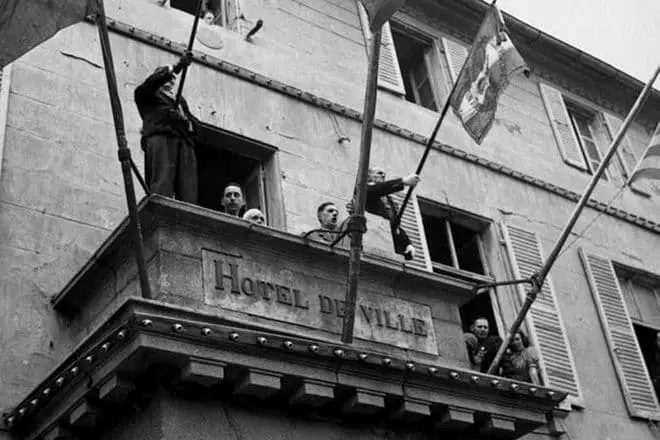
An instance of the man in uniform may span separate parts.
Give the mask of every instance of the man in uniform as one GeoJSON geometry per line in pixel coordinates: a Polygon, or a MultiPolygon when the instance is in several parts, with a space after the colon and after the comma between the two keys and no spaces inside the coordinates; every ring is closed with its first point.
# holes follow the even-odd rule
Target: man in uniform
{"type": "MultiPolygon", "coordinates": [[[[302,234],[307,238],[329,244],[339,237],[345,226],[345,221],[339,222],[339,211],[335,204],[331,202],[323,202],[317,209],[317,218],[321,227],[307,234],[302,234]]],[[[349,235],[345,235],[336,245],[340,247],[347,247],[350,239],[349,235]]]]}
{"type": "Polygon", "coordinates": [[[143,121],[141,145],[145,155],[145,180],[151,192],[191,203],[197,203],[197,172],[196,155],[193,140],[195,129],[199,122],[190,112],[187,103],[182,97],[177,107],[174,91],[175,76],[192,62],[192,54],[187,51],[174,65],[158,67],[145,81],[136,88],[134,95],[135,101],[143,121]]]}
{"type": "Polygon", "coordinates": [[[390,180],[386,180],[386,174],[382,168],[373,167],[369,169],[367,188],[366,211],[389,220],[394,247],[397,254],[402,254],[406,260],[412,260],[415,254],[415,250],[406,232],[399,226],[395,227],[394,223],[398,212],[398,207],[390,195],[403,190],[405,186],[414,187],[419,183],[420,179],[419,175],[413,174],[404,178],[399,178],[390,180]]]}

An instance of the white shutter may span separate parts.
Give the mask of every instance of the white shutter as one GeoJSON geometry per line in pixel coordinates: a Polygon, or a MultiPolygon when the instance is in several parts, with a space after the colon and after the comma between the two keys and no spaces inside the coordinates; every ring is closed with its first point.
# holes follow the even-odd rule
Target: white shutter
{"type": "MultiPolygon", "coordinates": [[[[381,35],[382,33],[379,67],[378,86],[386,89],[400,95],[405,95],[405,89],[399,65],[389,22],[387,22],[382,26],[381,35]]],[[[365,39],[365,45],[369,56],[370,41],[372,34],[369,28],[369,22],[367,12],[359,0],[356,0],[363,32],[365,39]]]]}
{"type": "Polygon", "coordinates": [[[611,261],[587,253],[580,249],[580,255],[599,314],[622,390],[631,416],[646,419],[660,420],[660,408],[633,328],[611,261]]]}
{"type": "MultiPolygon", "coordinates": [[[[528,314],[527,319],[531,339],[537,346],[540,356],[540,363],[543,379],[546,385],[569,393],[574,399],[572,403],[580,404],[582,397],[573,357],[570,348],[565,328],[561,316],[551,279],[547,277],[542,289],[528,314]]],[[[508,255],[512,264],[512,270],[516,279],[528,278],[539,270],[544,262],[543,255],[539,240],[535,233],[526,230],[512,225],[504,225],[503,229],[505,237],[508,255]]],[[[516,286],[523,301],[528,287],[516,286]]]]}
{"type": "MultiPolygon", "coordinates": [[[[411,266],[423,270],[432,271],[432,266],[425,237],[425,234],[420,211],[416,195],[412,194],[401,219],[401,227],[407,234],[416,252],[414,259],[405,263],[411,266]]],[[[400,209],[406,192],[404,191],[390,195],[400,209]]]]}
{"type": "Polygon", "coordinates": [[[469,51],[467,47],[457,42],[443,37],[442,42],[446,59],[448,64],[451,81],[449,85],[451,87],[456,81],[468,56],[469,51]]]}
{"type": "MultiPolygon", "coordinates": [[[[630,138],[627,134],[625,134],[616,152],[616,153],[626,172],[625,178],[628,179],[635,168],[637,164],[637,159],[634,147],[630,138]]],[[[623,121],[619,118],[613,115],[607,113],[603,113],[605,124],[606,125],[610,135],[610,139],[614,139],[622,125],[623,121]]],[[[650,196],[650,183],[646,181],[638,181],[631,185],[633,189],[647,196],[650,196]]]]}
{"type": "Polygon", "coordinates": [[[578,140],[572,126],[561,92],[545,84],[539,83],[540,90],[543,100],[558,146],[560,152],[565,162],[575,167],[586,171],[587,167],[584,160],[578,140]]]}

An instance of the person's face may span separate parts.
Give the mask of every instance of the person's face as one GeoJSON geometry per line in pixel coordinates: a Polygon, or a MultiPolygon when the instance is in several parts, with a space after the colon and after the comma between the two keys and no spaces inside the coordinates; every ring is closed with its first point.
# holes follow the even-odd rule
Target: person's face
{"type": "Polygon", "coordinates": [[[230,185],[225,188],[222,203],[228,213],[236,215],[244,203],[241,189],[238,186],[230,185]]]}
{"type": "Polygon", "coordinates": [[[473,327],[473,332],[477,337],[479,339],[485,339],[488,335],[489,329],[489,325],[487,320],[483,319],[478,319],[474,322],[473,327]]]}
{"type": "Polygon", "coordinates": [[[252,211],[248,212],[245,218],[250,221],[260,225],[264,225],[265,223],[265,217],[260,211],[256,210],[250,210],[252,211]]]}
{"type": "Polygon", "coordinates": [[[522,337],[520,333],[516,333],[512,341],[512,344],[516,352],[517,351],[521,351],[525,348],[524,345],[522,337]]]}
{"type": "Polygon", "coordinates": [[[176,77],[172,77],[169,81],[162,85],[161,88],[165,93],[170,94],[171,94],[174,89],[176,81],[176,77]]]}
{"type": "Polygon", "coordinates": [[[369,170],[369,181],[376,183],[384,182],[386,178],[386,174],[384,170],[381,168],[373,168],[369,170]]]}
{"type": "Polygon", "coordinates": [[[319,214],[319,221],[322,227],[326,229],[335,229],[337,225],[339,212],[335,205],[331,204],[324,207],[323,209],[319,214]]]}
{"type": "Polygon", "coordinates": [[[210,12],[207,12],[204,16],[204,22],[209,25],[213,24],[213,22],[215,18],[214,14],[210,12]]]}

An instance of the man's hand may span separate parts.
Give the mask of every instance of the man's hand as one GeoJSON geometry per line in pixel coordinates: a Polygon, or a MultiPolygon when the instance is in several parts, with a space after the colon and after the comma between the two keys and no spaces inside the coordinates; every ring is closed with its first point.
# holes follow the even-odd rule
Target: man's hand
{"type": "Polygon", "coordinates": [[[413,188],[419,183],[421,179],[419,175],[415,174],[412,174],[402,179],[402,183],[407,186],[413,187],[413,188]]]}
{"type": "Polygon", "coordinates": [[[347,212],[352,215],[354,212],[355,208],[355,204],[354,200],[350,200],[346,205],[347,212]]]}
{"type": "Polygon", "coordinates": [[[193,57],[192,52],[190,51],[186,51],[179,59],[175,66],[174,65],[173,72],[176,74],[180,73],[183,69],[191,64],[193,57]]]}

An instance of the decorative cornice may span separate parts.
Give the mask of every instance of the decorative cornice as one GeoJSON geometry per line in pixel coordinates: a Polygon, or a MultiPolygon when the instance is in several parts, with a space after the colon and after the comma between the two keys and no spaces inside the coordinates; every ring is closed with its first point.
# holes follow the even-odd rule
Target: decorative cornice
{"type": "MultiPolygon", "coordinates": [[[[309,104],[338,114],[357,121],[362,121],[362,113],[358,111],[257,73],[253,71],[208,55],[199,51],[194,51],[194,57],[196,61],[211,68],[280,93],[309,104]]],[[[571,201],[579,200],[580,194],[538,178],[515,170],[504,165],[479,156],[461,149],[435,141],[433,145],[434,149],[483,167],[544,190],[571,201]]],[[[155,35],[118,21],[109,19],[108,26],[118,33],[174,53],[179,54],[186,50],[185,46],[160,36],[155,35]]],[[[651,220],[599,202],[591,198],[587,205],[593,209],[656,233],[660,233],[660,224],[651,220]]],[[[374,122],[374,126],[385,131],[416,143],[425,145],[428,138],[422,135],[379,119],[374,122]]]]}
{"type": "MultiPolygon", "coordinates": [[[[491,405],[502,406],[500,410],[491,410],[490,417],[501,418],[519,411],[521,420],[531,417],[532,413],[544,414],[564,399],[566,393],[531,384],[431,363],[423,363],[327,341],[264,331],[152,301],[131,298],[97,331],[88,337],[54,372],[14,409],[4,416],[4,423],[11,431],[34,438],[45,434],[40,431],[55,426],[75,425],[72,419],[81,415],[76,410],[83,402],[94,407],[94,400],[127,398],[119,389],[134,389],[127,376],[117,378],[117,370],[127,371],[125,366],[151,336],[151,341],[168,341],[159,362],[170,362],[180,368],[182,359],[188,359],[180,373],[181,380],[208,386],[227,380],[232,381],[235,391],[260,396],[293,392],[291,399],[297,404],[340,399],[337,403],[356,411],[385,409],[385,395],[403,399],[403,410],[414,406],[415,419],[431,417],[431,407],[448,395],[453,395],[460,410],[472,414],[479,410],[477,402],[486,400],[491,405]],[[303,389],[284,390],[283,376],[293,376],[295,386],[303,389]],[[315,371],[332,372],[333,380],[322,379],[315,371]],[[337,386],[348,393],[348,400],[336,393],[337,386]],[[231,367],[240,369],[240,374],[224,374],[231,367]],[[440,400],[427,400],[421,396],[425,393],[440,400]],[[133,351],[119,356],[121,349],[133,351]],[[187,352],[182,343],[192,344],[187,352]],[[397,384],[389,388],[382,384],[397,384]],[[523,410],[531,411],[526,417],[523,410]]],[[[144,371],[149,366],[148,355],[140,355],[139,368],[144,371]]],[[[155,353],[159,346],[146,344],[146,353],[155,353]]],[[[401,417],[401,411],[396,410],[391,417],[401,417]]]]}

